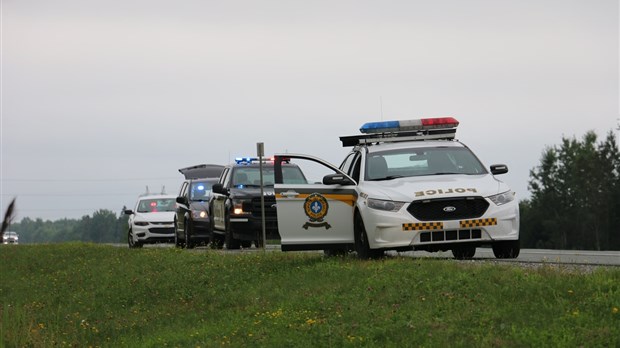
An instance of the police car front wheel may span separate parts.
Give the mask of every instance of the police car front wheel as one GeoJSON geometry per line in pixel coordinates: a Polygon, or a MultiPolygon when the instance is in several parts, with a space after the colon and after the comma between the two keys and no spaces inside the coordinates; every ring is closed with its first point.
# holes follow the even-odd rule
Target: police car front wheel
{"type": "Polygon", "coordinates": [[[357,254],[358,258],[363,259],[380,258],[384,255],[384,251],[382,250],[371,249],[369,245],[367,234],[364,223],[359,212],[356,212],[354,219],[354,234],[355,250],[357,254]]]}
{"type": "Polygon", "coordinates": [[[496,258],[504,259],[508,259],[517,258],[520,252],[520,246],[519,239],[515,241],[506,241],[496,242],[492,245],[492,249],[494,254],[496,258]]]}

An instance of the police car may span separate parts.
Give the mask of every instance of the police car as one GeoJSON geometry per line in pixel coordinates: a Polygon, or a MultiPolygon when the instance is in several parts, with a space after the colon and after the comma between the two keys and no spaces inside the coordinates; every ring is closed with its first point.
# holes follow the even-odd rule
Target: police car
{"type": "MultiPolygon", "coordinates": [[[[253,241],[258,246],[262,237],[262,217],[261,204],[265,215],[266,235],[267,239],[279,239],[276,217],[276,205],[273,188],[274,182],[274,169],[272,160],[267,159],[260,163],[258,158],[246,157],[235,158],[235,162],[225,167],[217,183],[212,186],[212,193],[209,205],[209,209],[211,217],[212,242],[216,248],[221,248],[225,243],[227,249],[250,248],[253,241]],[[260,185],[261,167],[263,175],[263,199],[261,203],[261,189],[260,185]]],[[[307,180],[298,166],[287,163],[280,163],[280,176],[286,184],[306,184],[307,180]]]]}
{"type": "Polygon", "coordinates": [[[514,192],[495,176],[508,172],[507,165],[492,165],[488,170],[467,146],[455,139],[458,121],[451,117],[415,120],[366,123],[360,130],[364,134],[340,137],[344,147],[354,147],[339,167],[313,156],[297,154],[280,154],[275,156],[275,192],[277,204],[277,214],[282,250],[325,250],[326,254],[343,253],[353,249],[360,258],[380,257],[388,250],[405,251],[410,250],[451,251],[456,259],[472,258],[480,245],[491,245],[496,258],[516,258],[519,253],[519,208],[514,192]],[[320,183],[287,184],[282,181],[281,164],[284,160],[292,163],[311,162],[323,169],[320,183]]]}

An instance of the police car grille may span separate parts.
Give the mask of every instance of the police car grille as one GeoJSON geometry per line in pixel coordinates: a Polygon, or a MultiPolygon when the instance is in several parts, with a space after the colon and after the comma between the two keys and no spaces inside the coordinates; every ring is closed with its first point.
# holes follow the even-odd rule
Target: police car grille
{"type": "MultiPolygon", "coordinates": [[[[270,218],[277,219],[276,200],[274,196],[264,196],[265,218],[270,218]]],[[[260,197],[252,199],[252,204],[251,211],[253,216],[260,218],[261,216],[261,201],[260,197]]]]}
{"type": "Polygon", "coordinates": [[[420,221],[447,220],[467,219],[480,217],[485,213],[488,208],[489,204],[483,197],[465,197],[463,198],[457,198],[415,201],[411,203],[407,209],[410,214],[420,221]]]}

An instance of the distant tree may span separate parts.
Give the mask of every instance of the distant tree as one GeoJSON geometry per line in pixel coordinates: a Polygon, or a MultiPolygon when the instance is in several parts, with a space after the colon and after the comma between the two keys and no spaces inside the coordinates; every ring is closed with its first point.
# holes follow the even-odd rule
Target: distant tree
{"type": "Polygon", "coordinates": [[[579,141],[574,138],[563,138],[560,146],[546,148],[542,155],[540,165],[530,171],[529,187],[531,192],[531,199],[520,203],[521,211],[522,240],[525,247],[532,247],[597,250],[608,249],[620,250],[620,174],[620,154],[614,135],[611,130],[605,140],[597,144],[597,135],[590,130],[579,141]]]}

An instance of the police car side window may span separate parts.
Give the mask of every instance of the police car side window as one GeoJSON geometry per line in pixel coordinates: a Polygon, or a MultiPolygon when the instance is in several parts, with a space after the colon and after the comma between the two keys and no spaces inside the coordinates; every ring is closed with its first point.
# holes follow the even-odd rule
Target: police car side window
{"type": "Polygon", "coordinates": [[[361,157],[358,152],[354,158],[352,169],[352,170],[347,172],[347,174],[357,182],[359,183],[360,174],[361,162],[361,157]]]}
{"type": "Polygon", "coordinates": [[[229,187],[230,177],[229,172],[230,174],[231,170],[230,168],[226,168],[222,174],[221,180],[220,178],[223,187],[229,187]]]}
{"type": "Polygon", "coordinates": [[[352,152],[345,158],[339,169],[349,174],[350,174],[351,170],[351,166],[355,157],[356,153],[352,152]]]}
{"type": "Polygon", "coordinates": [[[179,194],[179,196],[185,196],[186,191],[188,184],[188,182],[186,181],[182,184],[179,194]]]}

